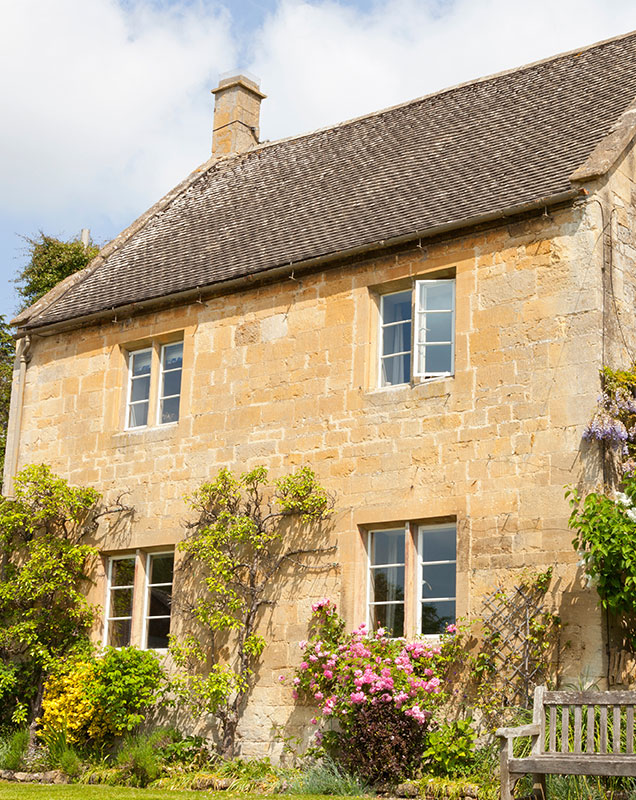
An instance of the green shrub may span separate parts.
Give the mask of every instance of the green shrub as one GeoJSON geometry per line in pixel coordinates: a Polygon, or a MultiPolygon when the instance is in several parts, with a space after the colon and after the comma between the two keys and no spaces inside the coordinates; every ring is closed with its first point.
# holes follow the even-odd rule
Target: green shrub
{"type": "Polygon", "coordinates": [[[75,751],[72,748],[68,747],[61,752],[57,760],[56,766],[70,778],[77,778],[82,770],[82,761],[75,751]]]}
{"type": "Polygon", "coordinates": [[[70,742],[85,742],[98,747],[109,743],[117,736],[131,731],[144,720],[148,708],[159,699],[165,680],[157,655],[151,651],[143,651],[133,647],[107,648],[101,656],[64,665],[47,680],[40,721],[43,730],[64,730],[70,742]]]}
{"type": "Polygon", "coordinates": [[[20,729],[10,734],[5,741],[4,746],[0,751],[0,768],[11,770],[19,770],[23,767],[24,759],[27,750],[29,738],[28,730],[24,729],[20,729]]]}
{"type": "Polygon", "coordinates": [[[340,767],[331,759],[326,757],[310,767],[307,771],[284,783],[283,791],[293,794],[349,796],[357,796],[372,793],[369,785],[358,776],[351,774],[340,767]]]}
{"type": "Polygon", "coordinates": [[[139,735],[127,738],[121,750],[117,756],[116,763],[120,770],[120,776],[121,782],[134,787],[143,788],[158,778],[161,773],[161,766],[156,742],[152,736],[139,735]]]}
{"type": "Polygon", "coordinates": [[[423,755],[424,761],[427,767],[433,774],[443,776],[459,776],[466,775],[473,765],[475,757],[473,749],[475,734],[468,720],[459,720],[441,726],[438,730],[431,732],[428,738],[428,746],[423,755]]]}

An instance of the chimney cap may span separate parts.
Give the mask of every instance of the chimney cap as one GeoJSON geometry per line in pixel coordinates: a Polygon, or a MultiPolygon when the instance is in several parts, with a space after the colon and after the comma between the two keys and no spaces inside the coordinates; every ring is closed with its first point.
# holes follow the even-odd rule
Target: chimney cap
{"type": "Polygon", "coordinates": [[[219,85],[214,89],[210,91],[215,94],[236,85],[240,85],[252,92],[262,99],[268,96],[260,91],[260,79],[256,76],[246,71],[237,73],[232,71],[223,73],[219,77],[219,85]]]}

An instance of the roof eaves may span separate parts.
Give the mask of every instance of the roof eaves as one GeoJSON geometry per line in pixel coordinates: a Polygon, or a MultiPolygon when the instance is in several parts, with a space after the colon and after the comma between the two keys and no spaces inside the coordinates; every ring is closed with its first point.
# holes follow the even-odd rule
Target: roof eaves
{"type": "Polygon", "coordinates": [[[218,282],[144,300],[124,304],[88,314],[38,325],[36,320],[21,327],[17,334],[18,339],[31,330],[37,330],[40,336],[45,329],[51,333],[66,331],[89,324],[93,324],[111,316],[140,312],[163,306],[167,303],[186,303],[194,297],[200,299],[209,294],[224,293],[250,284],[254,281],[269,280],[300,270],[310,270],[349,258],[356,257],[440,235],[449,234],[505,219],[513,218],[541,209],[566,205],[580,199],[582,192],[577,186],[568,190],[472,217],[450,221],[430,228],[348,249],[331,253],[305,260],[267,268],[261,271],[218,282]]]}
{"type": "Polygon", "coordinates": [[[107,259],[111,255],[141,230],[160,212],[186,191],[213,167],[221,161],[237,156],[233,154],[226,157],[213,156],[198,167],[184,179],[141,215],[116,237],[105,245],[91,262],[82,270],[69,276],[53,287],[50,291],[29,307],[12,319],[10,324],[23,327],[29,323],[33,323],[40,316],[57,302],[71,289],[91,276],[107,259]]]}

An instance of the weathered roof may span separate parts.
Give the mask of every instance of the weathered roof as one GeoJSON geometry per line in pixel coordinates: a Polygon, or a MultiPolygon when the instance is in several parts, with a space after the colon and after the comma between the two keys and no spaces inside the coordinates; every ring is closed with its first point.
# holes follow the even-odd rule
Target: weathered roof
{"type": "MultiPolygon", "coordinates": [[[[471,220],[539,200],[554,198],[572,189],[571,173],[578,168],[584,178],[594,176],[593,157],[603,146],[636,96],[636,32],[588,48],[440,92],[384,111],[312,133],[259,146],[247,153],[209,162],[101,254],[94,263],[20,320],[30,326],[39,326],[213,284],[417,233],[423,235],[439,226],[471,220]]],[[[632,134],[631,115],[628,133],[617,143],[622,150],[632,134]]]]}

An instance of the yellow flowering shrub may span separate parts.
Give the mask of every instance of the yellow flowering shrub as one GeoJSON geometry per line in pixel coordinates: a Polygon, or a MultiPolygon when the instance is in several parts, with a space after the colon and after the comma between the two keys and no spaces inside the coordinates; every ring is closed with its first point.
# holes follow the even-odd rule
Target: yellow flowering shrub
{"type": "Polygon", "coordinates": [[[94,678],[94,663],[78,662],[65,674],[51,675],[46,681],[42,707],[42,716],[37,720],[44,730],[66,730],[68,742],[76,742],[84,736],[96,715],[96,709],[89,695],[89,686],[94,678]]]}
{"type": "Polygon", "coordinates": [[[107,740],[130,731],[143,722],[147,709],[159,698],[164,676],[156,654],[150,651],[140,651],[133,647],[119,649],[108,648],[95,659],[76,662],[61,671],[49,676],[45,685],[41,716],[38,721],[42,738],[52,731],[65,731],[67,742],[100,745],[107,740]]]}

